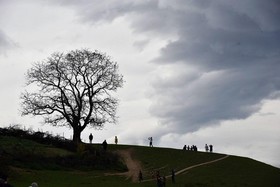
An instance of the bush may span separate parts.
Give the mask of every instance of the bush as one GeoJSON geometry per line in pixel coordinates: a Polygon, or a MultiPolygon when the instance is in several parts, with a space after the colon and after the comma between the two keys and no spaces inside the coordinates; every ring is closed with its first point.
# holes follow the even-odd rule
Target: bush
{"type": "Polygon", "coordinates": [[[39,131],[35,132],[30,129],[28,130],[23,130],[19,128],[19,125],[12,125],[7,128],[0,128],[0,135],[5,136],[11,136],[28,139],[31,140],[36,141],[36,142],[48,145],[52,145],[56,147],[65,149],[69,151],[75,152],[76,150],[77,149],[75,144],[70,140],[68,140],[63,137],[57,136],[53,136],[47,132],[41,132],[39,131]]]}

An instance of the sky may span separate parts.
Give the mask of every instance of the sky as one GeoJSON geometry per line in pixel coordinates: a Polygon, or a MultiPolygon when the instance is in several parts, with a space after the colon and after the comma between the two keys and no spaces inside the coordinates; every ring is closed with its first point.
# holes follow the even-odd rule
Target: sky
{"type": "Polygon", "coordinates": [[[213,144],[215,152],[249,157],[277,167],[280,167],[280,60],[280,2],[276,0],[207,0],[133,0],[105,0],[101,1],[93,0],[0,0],[0,127],[17,124],[24,128],[46,131],[69,138],[73,135],[70,128],[58,128],[45,125],[40,117],[21,116],[20,94],[25,90],[25,75],[35,62],[43,61],[55,52],[66,52],[77,49],[97,50],[104,52],[119,64],[119,69],[125,80],[124,86],[116,92],[119,99],[118,124],[106,124],[102,130],[91,128],[85,129],[82,134],[83,141],[88,142],[88,136],[91,132],[94,137],[93,141],[99,143],[105,139],[111,144],[117,135],[121,144],[148,145],[148,137],[153,136],[155,146],[181,149],[185,145],[196,145],[200,151],[204,151],[204,144],[213,144]]]}

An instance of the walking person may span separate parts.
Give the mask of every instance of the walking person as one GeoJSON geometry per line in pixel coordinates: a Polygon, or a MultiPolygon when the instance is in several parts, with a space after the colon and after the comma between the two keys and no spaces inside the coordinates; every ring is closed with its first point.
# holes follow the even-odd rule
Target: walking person
{"type": "Polygon", "coordinates": [[[166,185],[166,179],[165,174],[162,178],[162,186],[165,187],[166,185]]]}
{"type": "Polygon", "coordinates": [[[175,183],[175,170],[173,168],[171,172],[172,183],[175,183]]]}
{"type": "Polygon", "coordinates": [[[143,175],[140,169],[138,176],[139,183],[140,182],[144,181],[143,180],[143,175]]]}
{"type": "Polygon", "coordinates": [[[157,187],[161,187],[161,178],[159,177],[156,178],[157,183],[157,187]]]}

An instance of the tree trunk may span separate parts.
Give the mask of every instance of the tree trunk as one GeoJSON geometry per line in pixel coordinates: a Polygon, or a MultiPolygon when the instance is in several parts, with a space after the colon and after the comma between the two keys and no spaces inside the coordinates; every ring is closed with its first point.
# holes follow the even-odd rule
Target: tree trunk
{"type": "Polygon", "coordinates": [[[73,142],[76,143],[80,143],[81,141],[81,134],[82,130],[81,132],[80,128],[73,128],[73,142]]]}

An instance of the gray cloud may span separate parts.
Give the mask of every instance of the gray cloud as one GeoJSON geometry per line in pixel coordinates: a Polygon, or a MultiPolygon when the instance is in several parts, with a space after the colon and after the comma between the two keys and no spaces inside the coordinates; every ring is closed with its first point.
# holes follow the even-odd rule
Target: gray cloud
{"type": "MultiPolygon", "coordinates": [[[[171,77],[166,76],[156,79],[153,83],[153,95],[154,103],[151,107],[152,114],[160,119],[162,124],[179,128],[173,128],[183,133],[187,131],[194,131],[208,125],[217,124],[222,120],[243,119],[259,111],[263,99],[279,99],[280,81],[280,67],[279,63],[280,55],[280,3],[276,0],[222,1],[224,0],[200,1],[195,0],[183,1],[151,0],[149,1],[104,1],[100,2],[94,1],[59,1],[64,5],[74,6],[81,19],[91,23],[96,23],[104,21],[111,21],[118,17],[124,16],[130,21],[131,27],[134,31],[143,34],[149,33],[150,37],[169,35],[176,35],[178,39],[169,43],[162,49],[159,57],[153,61],[159,65],[157,67],[174,66],[171,77]],[[194,74],[186,73],[180,69],[196,69],[194,74]]],[[[166,72],[158,70],[159,75],[166,72]]]]}
{"type": "Polygon", "coordinates": [[[255,68],[249,68],[241,70],[237,69],[233,70],[221,70],[204,73],[195,79],[191,80],[185,75],[171,79],[166,82],[158,80],[154,84],[155,93],[153,98],[157,101],[151,109],[152,113],[162,119],[162,123],[170,126],[175,129],[179,129],[181,132],[194,131],[203,126],[217,123],[222,120],[241,119],[245,118],[256,112],[260,109],[262,100],[266,98],[275,98],[275,96],[270,94],[278,92],[280,88],[278,73],[277,69],[272,71],[266,66],[257,69],[255,68]]]}
{"type": "Polygon", "coordinates": [[[14,42],[0,29],[0,54],[5,54],[5,52],[11,48],[16,46],[14,42]]]}
{"type": "Polygon", "coordinates": [[[82,21],[84,21],[88,22],[92,24],[96,24],[102,22],[111,21],[118,17],[122,16],[128,13],[133,9],[135,2],[134,2],[127,0],[120,1],[114,0],[110,1],[86,0],[77,1],[73,0],[61,0],[55,1],[49,0],[48,2],[52,4],[53,3],[59,4],[62,6],[69,6],[73,8],[73,9],[77,11],[77,16],[81,18],[82,21]]]}
{"type": "MultiPolygon", "coordinates": [[[[188,21],[188,24],[178,24],[179,39],[166,46],[162,51],[161,55],[157,60],[158,64],[167,63],[181,63],[186,64],[186,68],[193,66],[199,69],[203,76],[191,81],[186,80],[184,85],[180,83],[176,88],[177,82],[168,80],[169,84],[164,84],[161,88],[155,87],[155,95],[161,99],[163,94],[163,99],[155,103],[152,109],[153,113],[161,119],[163,124],[178,127],[181,132],[194,131],[206,125],[219,123],[221,120],[242,119],[246,118],[260,109],[262,100],[271,98],[271,96],[278,92],[280,87],[279,82],[280,78],[279,73],[280,46],[278,41],[280,36],[276,26],[271,25],[267,30],[259,19],[254,19],[253,13],[240,13],[240,9],[233,9],[225,4],[221,5],[216,2],[210,8],[205,10],[206,13],[194,13],[199,15],[193,16],[194,22],[188,21]],[[167,96],[166,92],[160,89],[163,88],[172,94],[167,96]],[[211,74],[217,75],[211,79],[211,74]],[[225,73],[216,73],[216,71],[220,71],[225,73]]],[[[262,12],[267,18],[271,17],[268,12],[262,12]]],[[[189,75],[177,75],[181,78],[189,75]]],[[[186,20],[190,18],[190,16],[186,16],[186,20]]],[[[254,7],[252,3],[250,7],[254,7]]]]}
{"type": "MultiPolygon", "coordinates": [[[[185,131],[194,131],[206,125],[213,124],[218,124],[221,120],[243,119],[248,117],[260,109],[262,100],[267,99],[277,98],[275,93],[279,93],[280,85],[279,83],[280,77],[279,73],[280,69],[279,59],[280,59],[279,29],[271,24],[267,30],[262,24],[261,20],[254,16],[255,11],[250,12],[249,8],[253,8],[263,3],[253,2],[247,6],[249,12],[241,12],[240,7],[233,8],[231,5],[215,1],[202,14],[192,23],[188,21],[189,24],[178,24],[179,40],[169,43],[161,52],[161,56],[155,61],[159,64],[167,64],[182,63],[186,65],[185,68],[189,66],[198,68],[202,75],[191,81],[186,80],[183,85],[181,82],[189,75],[178,75],[181,79],[178,83],[176,79],[167,83],[168,84],[155,82],[155,95],[159,98],[152,108],[152,112],[161,119],[163,124],[178,127],[182,133],[182,127],[185,131]],[[166,92],[161,89],[163,88],[172,94],[167,96],[166,92]]],[[[266,20],[272,17],[269,12],[262,12],[266,20]]],[[[280,13],[279,9],[275,12],[270,13],[280,17],[280,13]]],[[[267,11],[274,8],[266,5],[267,11]]],[[[267,3],[273,5],[273,3],[269,2],[267,3]]],[[[186,16],[186,20],[190,18],[186,16]]],[[[273,20],[270,22],[277,22],[273,20]]]]}

